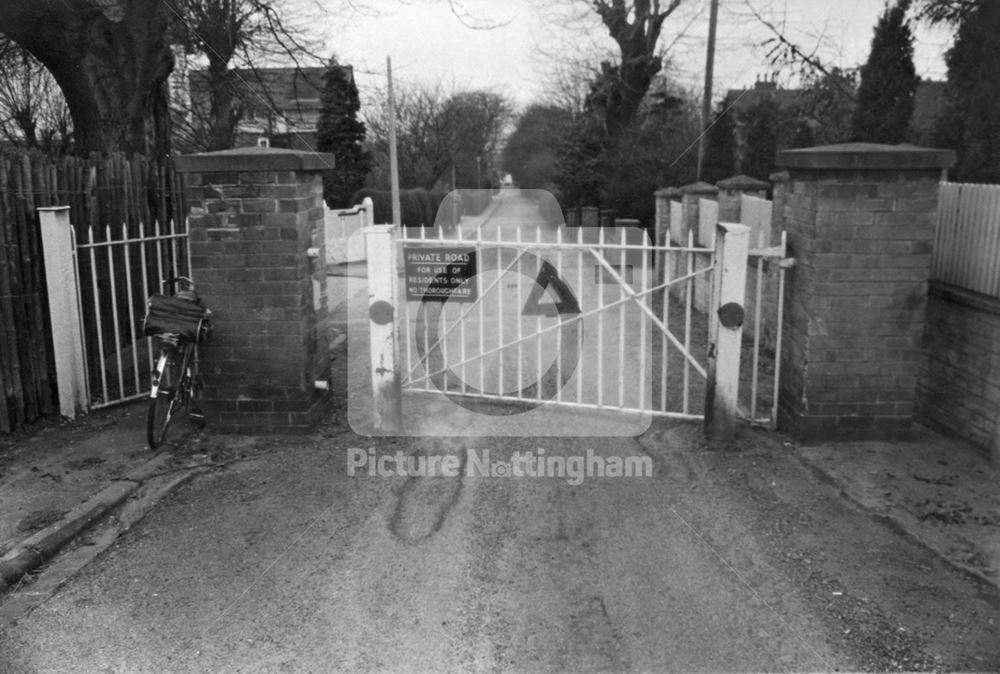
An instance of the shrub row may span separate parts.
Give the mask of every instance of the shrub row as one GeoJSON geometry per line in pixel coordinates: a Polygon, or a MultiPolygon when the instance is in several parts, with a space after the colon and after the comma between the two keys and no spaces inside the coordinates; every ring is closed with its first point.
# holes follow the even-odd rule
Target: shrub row
{"type": "MultiPolygon", "coordinates": [[[[481,213],[490,205],[492,198],[492,191],[488,189],[476,190],[461,190],[460,194],[431,192],[423,188],[400,190],[401,221],[404,227],[421,227],[436,226],[450,229],[463,214],[476,215],[481,213]]],[[[351,198],[351,204],[360,204],[366,198],[371,198],[374,206],[374,219],[376,223],[392,223],[392,206],[391,191],[365,188],[356,192],[351,198]]]]}
{"type": "Polygon", "coordinates": [[[480,214],[490,205],[492,197],[492,190],[488,189],[467,190],[461,190],[462,198],[462,203],[465,213],[471,215],[476,215],[480,214]]]}

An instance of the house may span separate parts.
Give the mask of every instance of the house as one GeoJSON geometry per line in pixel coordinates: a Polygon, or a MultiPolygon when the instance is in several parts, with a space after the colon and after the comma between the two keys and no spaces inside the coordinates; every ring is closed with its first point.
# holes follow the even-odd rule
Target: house
{"type": "MultiPolygon", "coordinates": [[[[233,147],[261,146],[278,147],[312,151],[316,150],[316,125],[321,113],[321,96],[325,67],[277,67],[272,68],[236,69],[231,71],[237,83],[234,101],[238,116],[233,147]]],[[[207,110],[208,92],[207,70],[191,70],[187,75],[192,110],[207,110]]]]}
{"type": "MultiPolygon", "coordinates": [[[[790,109],[800,103],[806,90],[800,89],[781,89],[775,80],[762,79],[758,78],[752,89],[728,89],[725,99],[725,108],[742,111],[752,108],[766,98],[776,100],[779,108],[790,109]]],[[[915,93],[914,113],[911,122],[917,132],[929,127],[943,107],[946,83],[942,81],[923,80],[918,83],[915,93]]]]}
{"type": "MultiPolygon", "coordinates": [[[[751,89],[728,89],[724,102],[724,109],[732,116],[736,172],[747,170],[741,165],[746,155],[747,142],[745,124],[745,113],[766,101],[774,101],[778,110],[799,114],[807,102],[806,89],[782,89],[775,80],[758,79],[751,89]]],[[[911,141],[923,145],[933,144],[934,125],[945,104],[945,82],[924,80],[918,84],[914,96],[914,110],[911,119],[911,141]]],[[[850,109],[854,104],[848,101],[833,105],[829,96],[823,99],[831,112],[827,112],[827,118],[838,120],[839,126],[849,128],[850,120],[842,116],[842,111],[850,109]],[[832,111],[841,111],[831,118],[832,111]]],[[[814,127],[821,122],[810,118],[805,125],[814,127]]],[[[845,133],[842,127],[838,134],[845,133]]]]}

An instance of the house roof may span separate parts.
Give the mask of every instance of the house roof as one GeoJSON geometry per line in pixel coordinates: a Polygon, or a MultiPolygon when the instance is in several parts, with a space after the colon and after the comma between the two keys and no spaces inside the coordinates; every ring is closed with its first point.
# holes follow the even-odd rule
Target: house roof
{"type": "Polygon", "coordinates": [[[768,81],[758,81],[752,89],[729,89],[725,99],[726,107],[741,111],[751,108],[767,99],[775,100],[781,108],[793,106],[799,102],[803,95],[805,90],[801,89],[782,89],[777,87],[776,83],[768,81]]]}
{"type": "MultiPolygon", "coordinates": [[[[806,89],[780,89],[774,81],[757,81],[752,89],[728,89],[725,100],[726,107],[739,111],[748,109],[767,98],[775,99],[781,109],[791,107],[798,103],[805,93],[806,89]]],[[[914,110],[911,123],[915,129],[921,130],[932,126],[945,101],[946,82],[925,80],[918,83],[914,96],[914,110]]]]}
{"type": "MultiPolygon", "coordinates": [[[[238,81],[242,83],[245,92],[260,98],[261,108],[266,100],[268,107],[273,106],[282,110],[296,107],[318,109],[323,85],[323,76],[326,71],[325,67],[281,67],[277,68],[233,69],[238,81]]],[[[189,77],[192,99],[207,95],[208,87],[208,75],[206,70],[192,70],[189,77]]]]}

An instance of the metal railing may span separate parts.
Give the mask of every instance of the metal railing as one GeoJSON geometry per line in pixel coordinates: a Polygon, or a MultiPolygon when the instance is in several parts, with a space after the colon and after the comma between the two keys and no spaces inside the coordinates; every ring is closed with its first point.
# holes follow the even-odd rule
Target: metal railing
{"type": "MultiPolygon", "coordinates": [[[[403,390],[445,393],[491,400],[652,413],[659,416],[701,419],[707,369],[708,318],[693,307],[694,278],[712,275],[714,251],[700,246],[652,245],[640,230],[633,230],[636,236],[599,230],[534,228],[497,229],[494,237],[477,228],[474,238],[426,233],[395,238],[405,257],[406,248],[465,246],[478,262],[476,299],[471,302],[403,300],[400,342],[403,390]],[[575,350],[575,359],[566,360],[565,350],[575,350]]],[[[400,298],[406,297],[407,271],[399,268],[400,298]]]]}

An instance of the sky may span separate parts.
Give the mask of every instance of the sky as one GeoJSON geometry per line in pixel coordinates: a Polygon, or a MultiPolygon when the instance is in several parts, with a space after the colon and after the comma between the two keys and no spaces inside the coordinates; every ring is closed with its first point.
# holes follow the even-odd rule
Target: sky
{"type": "MultiPolygon", "coordinates": [[[[584,11],[582,20],[567,12],[573,0],[369,0],[367,7],[356,0],[346,0],[352,8],[331,12],[325,20],[325,48],[344,62],[354,65],[363,97],[386,85],[386,56],[392,57],[394,80],[400,83],[440,84],[445,90],[483,88],[508,96],[522,107],[544,98],[551,85],[552,54],[598,52],[614,47],[595,14],[584,11]]],[[[778,27],[798,45],[817,54],[823,62],[844,67],[860,66],[867,57],[874,27],[885,0],[720,0],[713,99],[719,100],[729,88],[752,87],[757,77],[772,76],[762,42],[772,35],[751,12],[755,12],[778,27]]],[[[680,85],[700,92],[703,87],[709,12],[709,0],[686,0],[666,22],[660,44],[669,48],[671,75],[680,85]]],[[[915,26],[915,64],[920,75],[928,79],[945,79],[943,56],[952,38],[947,30],[915,26]]],[[[796,86],[795,75],[789,70],[777,74],[779,85],[796,86]]]]}

